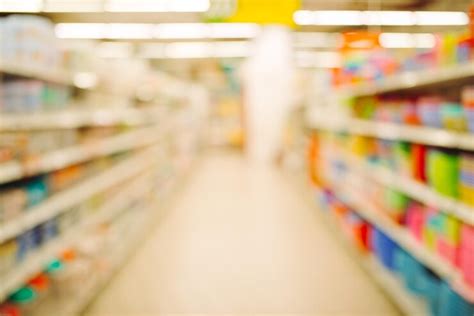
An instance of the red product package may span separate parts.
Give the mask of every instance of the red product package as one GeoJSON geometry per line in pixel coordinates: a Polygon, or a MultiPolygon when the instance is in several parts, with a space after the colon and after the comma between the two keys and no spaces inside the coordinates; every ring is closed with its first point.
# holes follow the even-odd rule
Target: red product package
{"type": "Polygon", "coordinates": [[[418,144],[413,144],[412,147],[412,164],[413,177],[417,180],[422,181],[420,182],[425,182],[427,181],[426,172],[426,161],[427,151],[426,146],[418,144]]]}

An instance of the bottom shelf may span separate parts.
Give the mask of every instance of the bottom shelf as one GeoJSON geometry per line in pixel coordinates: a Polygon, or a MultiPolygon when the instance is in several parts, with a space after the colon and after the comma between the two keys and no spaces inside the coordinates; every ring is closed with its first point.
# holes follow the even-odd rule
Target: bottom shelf
{"type": "MultiPolygon", "coordinates": [[[[337,224],[336,219],[329,214],[321,214],[333,232],[336,238],[340,240],[356,261],[384,292],[389,299],[397,306],[404,315],[429,315],[428,305],[423,300],[408,292],[399,278],[381,264],[375,256],[371,254],[363,253],[357,249],[348,238],[342,238],[346,236],[340,233],[340,229],[337,224]]],[[[318,195],[322,193],[316,188],[315,190],[318,195]]]]}

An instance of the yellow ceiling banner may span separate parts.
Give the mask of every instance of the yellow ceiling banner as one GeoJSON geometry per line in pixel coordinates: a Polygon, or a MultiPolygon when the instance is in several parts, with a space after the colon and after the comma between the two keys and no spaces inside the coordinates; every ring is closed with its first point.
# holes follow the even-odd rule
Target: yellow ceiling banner
{"type": "Polygon", "coordinates": [[[264,24],[281,24],[291,26],[295,26],[293,19],[293,15],[296,10],[300,9],[301,5],[301,0],[238,0],[235,13],[228,18],[226,22],[250,22],[264,24]]]}

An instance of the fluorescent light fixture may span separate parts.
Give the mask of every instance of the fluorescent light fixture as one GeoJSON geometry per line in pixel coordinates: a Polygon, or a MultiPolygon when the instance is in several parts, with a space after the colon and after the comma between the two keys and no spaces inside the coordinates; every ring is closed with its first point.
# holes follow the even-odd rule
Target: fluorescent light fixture
{"type": "Polygon", "coordinates": [[[303,25],[362,25],[363,17],[363,11],[349,11],[345,10],[335,11],[310,11],[302,10],[294,12],[294,20],[296,24],[303,25]]]}
{"type": "Polygon", "coordinates": [[[111,12],[205,12],[209,10],[210,6],[210,0],[108,0],[105,6],[105,10],[111,12]]]}
{"type": "Polygon", "coordinates": [[[16,12],[20,13],[24,12],[26,13],[41,12],[42,6],[43,5],[42,0],[0,0],[0,12],[16,12]]]}
{"type": "Polygon", "coordinates": [[[433,34],[425,33],[414,34],[412,33],[382,33],[379,38],[381,46],[387,48],[433,48],[436,43],[436,38],[433,34]]]}
{"type": "Polygon", "coordinates": [[[299,51],[295,53],[296,62],[297,66],[303,67],[320,68],[339,68],[342,64],[342,59],[340,53],[336,52],[319,52],[303,51],[299,51]]]}
{"type": "Polygon", "coordinates": [[[138,57],[149,59],[189,59],[212,58],[236,58],[249,56],[251,52],[251,43],[244,41],[229,41],[225,42],[190,42],[160,43],[145,43],[139,46],[138,57]]]}
{"type": "Polygon", "coordinates": [[[101,0],[45,0],[42,11],[47,12],[103,12],[103,4],[101,0]]]}
{"type": "Polygon", "coordinates": [[[247,23],[215,23],[211,24],[203,23],[166,23],[158,24],[124,23],[60,23],[56,25],[56,35],[60,38],[85,39],[167,39],[171,40],[178,39],[216,39],[220,38],[235,39],[242,39],[256,37],[261,29],[257,24],[247,23]]]}
{"type": "Polygon", "coordinates": [[[153,24],[122,23],[58,23],[55,28],[55,33],[58,38],[81,39],[151,39],[153,31],[153,24]]]}
{"type": "Polygon", "coordinates": [[[335,11],[315,11],[299,10],[294,13],[294,20],[297,25],[348,25],[352,26],[363,25],[400,25],[404,26],[411,25],[430,25],[434,26],[453,25],[467,25],[469,21],[467,14],[463,12],[426,11],[349,11],[345,10],[335,11]]]}
{"type": "Polygon", "coordinates": [[[250,23],[215,23],[211,24],[208,24],[210,29],[210,38],[227,38],[231,39],[236,38],[251,38],[255,37],[259,34],[260,30],[260,26],[258,24],[250,23]]]}
{"type": "Polygon", "coordinates": [[[417,21],[417,25],[438,25],[442,26],[447,25],[445,26],[454,25],[467,25],[469,22],[469,18],[467,14],[463,12],[435,11],[419,11],[415,12],[417,21]]]}
{"type": "Polygon", "coordinates": [[[146,24],[124,23],[111,23],[106,25],[105,30],[105,38],[110,39],[149,39],[153,38],[153,24],[146,24]]]}
{"type": "Polygon", "coordinates": [[[55,33],[58,38],[73,39],[100,39],[105,38],[105,32],[106,24],[100,23],[60,23],[55,25],[55,33]]]}
{"type": "Polygon", "coordinates": [[[365,11],[362,19],[363,19],[362,23],[366,25],[391,25],[396,26],[398,25],[403,26],[410,25],[414,25],[416,21],[416,16],[414,12],[408,11],[365,11]]]}
{"type": "Polygon", "coordinates": [[[162,23],[155,26],[153,34],[155,38],[162,39],[198,39],[205,38],[209,37],[209,26],[204,23],[162,23]]]}

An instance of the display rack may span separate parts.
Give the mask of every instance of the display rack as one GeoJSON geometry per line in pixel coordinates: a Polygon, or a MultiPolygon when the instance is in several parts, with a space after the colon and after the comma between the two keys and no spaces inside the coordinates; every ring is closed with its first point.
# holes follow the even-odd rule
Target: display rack
{"type": "MultiPolygon", "coordinates": [[[[437,254],[424,247],[406,230],[385,216],[381,210],[361,195],[356,185],[351,185],[353,177],[362,177],[395,189],[409,197],[452,216],[467,224],[474,225],[474,208],[458,200],[442,195],[427,185],[378,165],[363,160],[347,152],[340,152],[338,157],[344,165],[349,176],[328,181],[328,187],[337,197],[365,219],[377,227],[399,245],[451,285],[451,287],[469,302],[474,302],[474,289],[463,281],[462,272],[452,264],[437,254]]],[[[313,133],[332,133],[356,135],[388,140],[400,141],[437,147],[470,151],[474,151],[474,134],[454,131],[446,129],[367,120],[353,118],[347,115],[347,108],[341,104],[332,103],[329,109],[332,113],[318,112],[318,107],[314,105],[305,125],[313,133]]],[[[339,98],[333,97],[331,103],[336,99],[352,98],[401,92],[409,90],[421,90],[427,88],[467,84],[474,76],[474,62],[421,71],[409,72],[387,77],[376,82],[357,84],[340,88],[332,92],[339,98]]]]}
{"type": "Polygon", "coordinates": [[[105,190],[115,184],[125,180],[130,177],[137,174],[149,166],[153,161],[149,157],[157,152],[158,148],[152,148],[133,156],[119,163],[96,176],[87,179],[75,185],[52,196],[20,217],[1,226],[0,235],[0,243],[18,235],[31,228],[56,216],[92,196],[105,190]]]}
{"type": "Polygon", "coordinates": [[[14,62],[0,61],[0,73],[43,80],[52,83],[70,86],[74,86],[74,75],[66,70],[60,69],[53,69],[40,66],[32,64],[28,64],[23,62],[14,62]]]}
{"type": "Polygon", "coordinates": [[[469,79],[474,77],[474,62],[470,62],[446,67],[442,67],[420,71],[405,72],[385,78],[375,82],[356,84],[338,89],[337,92],[349,97],[356,97],[387,93],[405,90],[421,88],[436,85],[443,85],[452,82],[469,79]]]}
{"type": "Polygon", "coordinates": [[[146,108],[142,109],[132,108],[114,108],[114,107],[103,109],[80,109],[79,106],[74,106],[65,110],[50,112],[28,113],[28,115],[22,114],[2,114],[0,118],[0,131],[22,131],[56,129],[73,129],[83,127],[97,127],[122,125],[131,126],[137,126],[154,124],[158,123],[159,115],[158,111],[153,108],[146,108]]]}
{"type": "Polygon", "coordinates": [[[75,227],[62,236],[57,238],[39,250],[28,258],[24,263],[14,270],[11,274],[7,275],[0,285],[0,301],[6,298],[7,295],[25,283],[35,275],[42,271],[47,264],[59,253],[72,245],[76,241],[81,238],[84,233],[90,228],[114,217],[123,207],[129,201],[146,194],[151,188],[146,180],[151,176],[145,175],[134,181],[129,185],[125,186],[121,193],[115,196],[104,204],[95,214],[88,217],[79,225],[75,227]]]}
{"type": "Polygon", "coordinates": [[[309,128],[315,130],[323,130],[335,132],[346,133],[383,139],[390,140],[398,140],[434,146],[466,150],[474,150],[474,134],[457,132],[442,129],[418,126],[411,126],[386,122],[377,122],[359,119],[345,118],[345,117],[334,119],[324,117],[324,119],[313,117],[308,123],[309,128]]]}
{"type": "Polygon", "coordinates": [[[53,151],[25,161],[11,161],[0,164],[0,183],[4,183],[43,173],[52,171],[76,164],[88,161],[99,157],[147,146],[160,140],[163,136],[163,127],[149,127],[117,135],[91,142],[53,151]]]}
{"type": "Polygon", "coordinates": [[[461,273],[454,266],[434,253],[424,247],[413,237],[406,231],[391,220],[380,213],[375,206],[355,194],[356,189],[348,184],[352,181],[349,179],[344,179],[344,183],[340,182],[332,182],[331,185],[336,195],[356,212],[361,216],[381,230],[401,247],[407,251],[451,285],[456,290],[462,285],[463,291],[459,291],[468,301],[472,301],[474,297],[474,290],[462,282],[461,273]],[[471,289],[468,291],[465,289],[471,289]]]}

